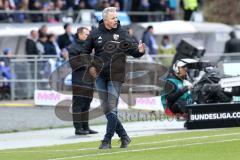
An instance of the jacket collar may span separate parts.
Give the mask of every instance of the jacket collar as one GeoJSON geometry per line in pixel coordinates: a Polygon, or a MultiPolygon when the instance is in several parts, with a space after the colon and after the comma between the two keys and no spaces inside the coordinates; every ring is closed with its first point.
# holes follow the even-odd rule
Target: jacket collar
{"type": "Polygon", "coordinates": [[[117,30],[121,27],[120,22],[118,19],[118,23],[117,28],[114,28],[110,30],[106,28],[104,24],[103,19],[99,21],[99,29],[103,31],[116,31],[117,30]]]}
{"type": "Polygon", "coordinates": [[[75,35],[75,43],[81,44],[85,42],[86,41],[81,40],[76,36],[78,35],[75,35]]]}

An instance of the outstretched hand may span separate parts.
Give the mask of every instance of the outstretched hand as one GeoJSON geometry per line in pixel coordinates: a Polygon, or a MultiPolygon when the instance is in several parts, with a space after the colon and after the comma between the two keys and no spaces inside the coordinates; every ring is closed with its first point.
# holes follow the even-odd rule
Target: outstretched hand
{"type": "Polygon", "coordinates": [[[143,41],[140,40],[138,45],[138,49],[140,53],[144,54],[145,52],[145,44],[141,42],[143,41]]]}

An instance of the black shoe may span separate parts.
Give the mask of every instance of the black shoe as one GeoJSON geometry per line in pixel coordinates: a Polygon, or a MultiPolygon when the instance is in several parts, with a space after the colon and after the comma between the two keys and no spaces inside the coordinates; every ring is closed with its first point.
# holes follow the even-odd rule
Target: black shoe
{"type": "Polygon", "coordinates": [[[82,125],[83,125],[83,129],[88,131],[90,135],[91,134],[97,134],[98,132],[93,130],[89,128],[89,123],[87,122],[83,122],[82,125]]]}
{"type": "Polygon", "coordinates": [[[97,134],[98,132],[91,129],[88,130],[89,134],[97,134]]]}
{"type": "Polygon", "coordinates": [[[80,129],[75,129],[75,135],[84,135],[89,134],[89,131],[83,130],[82,128],[80,129]]]}
{"type": "Polygon", "coordinates": [[[100,149],[111,149],[112,148],[111,145],[111,141],[108,141],[102,140],[100,145],[99,148],[100,149]]]}
{"type": "Polygon", "coordinates": [[[120,148],[127,148],[130,143],[131,143],[131,139],[127,136],[123,138],[121,138],[121,143],[120,148]]]}

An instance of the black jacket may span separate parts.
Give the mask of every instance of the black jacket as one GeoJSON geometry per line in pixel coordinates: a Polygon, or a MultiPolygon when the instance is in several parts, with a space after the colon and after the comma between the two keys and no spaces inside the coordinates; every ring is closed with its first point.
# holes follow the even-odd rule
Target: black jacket
{"type": "Polygon", "coordinates": [[[94,60],[92,64],[96,67],[101,76],[107,80],[115,81],[124,82],[125,77],[126,55],[130,55],[136,58],[141,56],[144,55],[138,52],[138,44],[129,36],[128,31],[120,27],[120,22],[118,23],[118,27],[110,30],[108,30],[104,24],[102,19],[99,23],[99,27],[91,32],[84,44],[84,53],[89,54],[91,53],[93,48],[95,49],[95,56],[94,60]],[[131,47],[128,49],[120,49],[119,45],[121,41],[126,41],[130,42],[131,47]],[[112,44],[113,45],[106,46],[107,41],[109,43],[111,40],[112,44]],[[106,49],[106,48],[110,48],[110,51],[106,49]]]}
{"type": "Polygon", "coordinates": [[[225,46],[224,53],[233,53],[240,52],[240,39],[234,38],[232,39],[231,39],[227,41],[225,46]]]}
{"type": "Polygon", "coordinates": [[[25,45],[26,54],[29,55],[39,55],[37,47],[36,42],[31,39],[28,38],[26,41],[26,45],[25,43],[26,47],[25,45]]]}
{"type": "Polygon", "coordinates": [[[78,39],[76,39],[74,43],[73,43],[68,47],[69,55],[69,59],[70,65],[73,71],[72,72],[72,81],[73,85],[84,85],[91,86],[90,83],[91,81],[92,83],[92,78],[87,71],[87,70],[86,66],[80,67],[78,67],[82,65],[80,64],[87,64],[89,65],[91,61],[91,59],[90,55],[86,55],[86,57],[79,56],[81,53],[82,55],[84,41],[82,41],[78,39]],[[89,83],[84,83],[84,81],[88,82],[89,83]],[[84,80],[83,77],[85,76],[86,76],[84,80]],[[87,75],[84,74],[87,73],[87,75]]]}
{"type": "MultiPolygon", "coordinates": [[[[70,44],[74,41],[72,41],[67,33],[65,33],[63,34],[58,37],[58,42],[57,40],[60,49],[63,50],[61,49],[66,48],[70,45],[72,45],[70,44]]],[[[73,34],[69,35],[73,38],[74,38],[74,35],[73,34]]]]}

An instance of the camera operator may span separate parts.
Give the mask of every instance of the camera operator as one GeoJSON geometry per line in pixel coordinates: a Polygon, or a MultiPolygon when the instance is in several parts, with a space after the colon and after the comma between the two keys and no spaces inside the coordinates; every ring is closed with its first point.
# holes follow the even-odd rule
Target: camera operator
{"type": "Polygon", "coordinates": [[[169,74],[166,80],[166,83],[164,89],[164,93],[165,93],[162,97],[162,102],[165,109],[166,114],[168,109],[169,110],[174,114],[184,114],[186,105],[192,104],[192,97],[190,91],[191,90],[193,86],[187,79],[187,63],[193,59],[181,59],[176,61],[173,65],[172,69],[169,74]]]}

